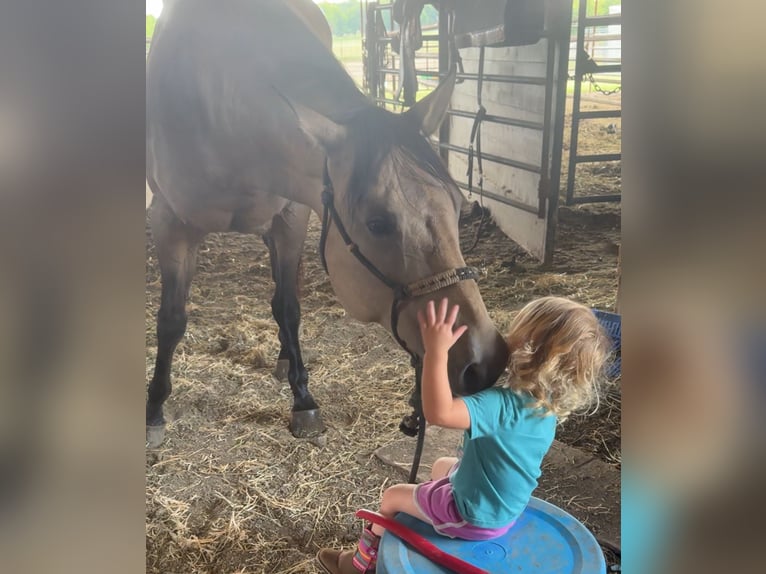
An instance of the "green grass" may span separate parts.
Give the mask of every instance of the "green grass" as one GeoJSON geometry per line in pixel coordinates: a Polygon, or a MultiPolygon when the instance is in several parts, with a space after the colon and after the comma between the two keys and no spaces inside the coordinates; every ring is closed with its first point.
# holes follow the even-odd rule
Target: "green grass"
{"type": "Polygon", "coordinates": [[[360,34],[352,34],[354,35],[336,36],[333,39],[333,51],[337,58],[342,62],[362,62],[362,47],[360,34]]]}

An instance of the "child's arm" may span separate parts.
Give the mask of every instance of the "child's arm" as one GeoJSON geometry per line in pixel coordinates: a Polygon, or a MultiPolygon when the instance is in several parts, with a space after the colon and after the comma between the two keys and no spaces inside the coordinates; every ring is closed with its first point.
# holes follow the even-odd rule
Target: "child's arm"
{"type": "Polygon", "coordinates": [[[448,428],[464,429],[470,428],[470,416],[463,399],[452,397],[448,375],[448,351],[466,330],[468,326],[461,326],[452,331],[460,307],[454,305],[447,316],[448,300],[443,298],[437,311],[432,300],[428,302],[425,315],[422,311],[418,311],[418,319],[425,348],[421,394],[422,398],[423,414],[429,423],[448,428]]]}

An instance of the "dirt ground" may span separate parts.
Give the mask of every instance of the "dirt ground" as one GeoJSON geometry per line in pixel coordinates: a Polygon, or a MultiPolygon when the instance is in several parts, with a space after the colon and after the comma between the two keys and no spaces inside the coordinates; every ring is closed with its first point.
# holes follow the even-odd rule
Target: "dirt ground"
{"type": "MultiPolygon", "coordinates": [[[[208,236],[199,253],[198,274],[191,289],[188,330],[175,355],[173,394],[167,403],[168,433],[163,447],[146,454],[146,531],[147,573],[316,573],[313,561],[318,548],[329,545],[353,544],[360,528],[352,513],[360,507],[375,508],[384,487],[402,480],[399,471],[381,463],[372,452],[400,438],[398,427],[412,383],[407,357],[381,328],[361,324],[349,318],[335,300],[317,256],[319,222],[313,217],[305,251],[302,337],[312,392],[322,407],[328,431],[320,440],[296,440],[287,429],[291,400],[289,386],[271,376],[279,346],[269,303],[273,290],[266,248],[258,237],[229,234],[208,236]]],[[[619,206],[602,204],[585,208],[562,208],[553,265],[544,269],[490,223],[484,225],[479,244],[465,261],[482,269],[481,291],[492,318],[503,331],[517,309],[534,297],[550,294],[572,297],[595,308],[611,310],[615,304],[617,253],[620,236],[619,206]]],[[[615,385],[594,417],[568,420],[558,431],[557,439],[620,468],[620,392],[615,385]]],[[[606,520],[619,519],[619,507],[604,507],[598,500],[600,486],[597,480],[582,485],[583,502],[558,500],[557,489],[567,477],[544,474],[536,495],[555,502],[582,520],[598,535],[606,520]]],[[[159,271],[151,237],[147,231],[146,300],[147,381],[151,375],[156,352],[155,319],[160,297],[159,271]]],[[[588,167],[578,172],[578,190],[619,189],[619,169],[588,167]]],[[[597,123],[584,131],[583,154],[590,147],[609,152],[593,139],[615,136],[597,123]]],[[[467,217],[461,229],[464,245],[471,244],[479,218],[467,217]]]]}

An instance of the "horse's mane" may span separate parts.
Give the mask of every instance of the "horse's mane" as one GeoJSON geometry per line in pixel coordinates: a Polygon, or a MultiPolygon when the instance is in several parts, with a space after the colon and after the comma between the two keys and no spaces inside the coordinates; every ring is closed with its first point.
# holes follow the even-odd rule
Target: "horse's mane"
{"type": "Polygon", "coordinates": [[[411,119],[399,114],[395,114],[371,104],[334,119],[346,127],[348,140],[354,151],[354,163],[347,193],[349,206],[352,210],[365,196],[376,180],[384,159],[392,154],[398,163],[398,169],[406,170],[409,176],[424,181],[424,176],[429,176],[442,184],[443,189],[454,196],[456,188],[444,163],[411,119]]]}

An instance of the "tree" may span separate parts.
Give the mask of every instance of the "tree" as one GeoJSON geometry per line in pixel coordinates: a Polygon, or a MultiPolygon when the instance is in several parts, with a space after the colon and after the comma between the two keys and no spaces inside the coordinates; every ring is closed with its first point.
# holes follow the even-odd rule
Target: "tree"
{"type": "MultiPolygon", "coordinates": [[[[323,12],[331,28],[333,35],[337,36],[360,33],[361,22],[360,21],[360,9],[358,1],[349,1],[338,3],[321,2],[317,4],[323,12]]],[[[424,26],[438,23],[438,10],[429,4],[424,7],[421,16],[421,24],[424,26]]]]}
{"type": "Polygon", "coordinates": [[[153,15],[147,14],[146,17],[146,37],[149,38],[153,36],[154,28],[155,30],[156,19],[153,15]]]}
{"type": "Polygon", "coordinates": [[[360,21],[360,10],[358,1],[349,1],[341,3],[320,2],[318,5],[323,12],[329,24],[334,36],[338,36],[350,34],[356,34],[360,33],[361,22],[360,21]]]}
{"type": "Polygon", "coordinates": [[[421,14],[421,25],[424,26],[433,25],[438,23],[438,10],[431,4],[425,5],[421,14]]]}

